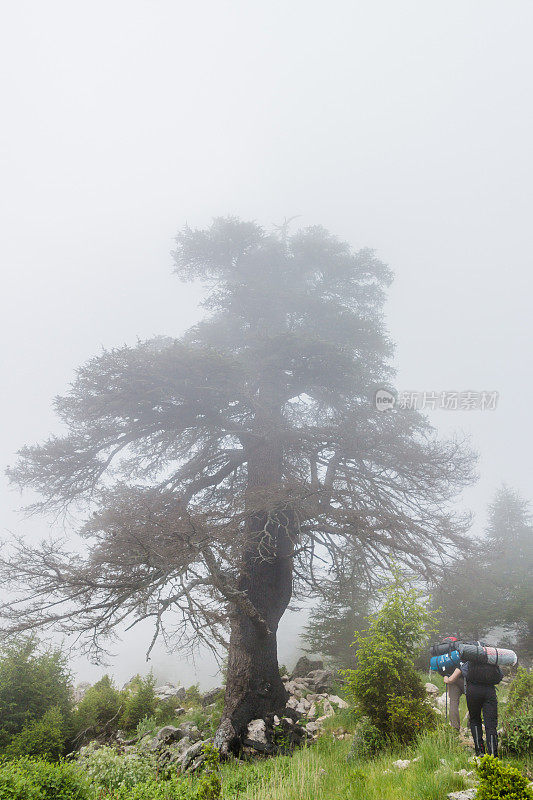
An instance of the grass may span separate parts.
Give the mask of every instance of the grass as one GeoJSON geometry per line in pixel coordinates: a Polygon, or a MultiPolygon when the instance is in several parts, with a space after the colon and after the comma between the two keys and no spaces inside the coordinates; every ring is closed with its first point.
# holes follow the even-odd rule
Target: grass
{"type": "Polygon", "coordinates": [[[473,769],[468,752],[460,746],[452,733],[442,729],[435,733],[421,737],[416,745],[403,751],[387,752],[370,761],[350,762],[346,760],[350,747],[350,741],[337,741],[326,735],[312,746],[297,751],[292,757],[283,757],[246,765],[229,764],[222,767],[223,799],[228,800],[237,797],[241,800],[339,800],[442,800],[448,792],[459,790],[470,786],[463,776],[453,774],[462,768],[473,769]],[[399,758],[418,759],[402,771],[392,764],[399,758]]]}

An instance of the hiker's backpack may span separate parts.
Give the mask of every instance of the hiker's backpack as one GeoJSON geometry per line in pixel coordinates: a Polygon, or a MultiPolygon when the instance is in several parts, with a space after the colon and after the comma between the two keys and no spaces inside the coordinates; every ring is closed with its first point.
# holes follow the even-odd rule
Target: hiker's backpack
{"type": "Polygon", "coordinates": [[[454,643],[458,641],[457,637],[451,636],[446,638],[440,642],[432,645],[431,650],[431,656],[436,656],[443,655],[447,653],[449,654],[456,649],[454,643]]]}
{"type": "Polygon", "coordinates": [[[497,685],[503,678],[503,674],[499,666],[495,664],[479,663],[468,661],[468,670],[466,679],[468,683],[486,685],[497,685]]]}

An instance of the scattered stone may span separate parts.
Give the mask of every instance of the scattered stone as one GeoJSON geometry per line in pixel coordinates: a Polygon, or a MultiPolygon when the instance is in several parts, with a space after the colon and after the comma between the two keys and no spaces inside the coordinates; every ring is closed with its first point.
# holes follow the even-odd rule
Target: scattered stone
{"type": "Polygon", "coordinates": [[[476,789],[468,789],[460,791],[449,793],[447,796],[448,800],[473,800],[475,797],[476,789]]]}
{"type": "Polygon", "coordinates": [[[295,708],[296,711],[303,715],[307,714],[310,709],[312,704],[307,700],[305,698],[301,698],[299,702],[295,708]]]}
{"type": "Polygon", "coordinates": [[[391,764],[401,770],[408,768],[407,767],[411,764],[411,760],[404,760],[398,759],[391,764]]]}
{"type": "Polygon", "coordinates": [[[290,708],[296,710],[298,705],[299,705],[299,701],[297,697],[291,696],[287,702],[286,707],[286,708],[290,708]]]}
{"type": "Polygon", "coordinates": [[[307,716],[310,720],[315,718],[317,714],[316,706],[314,702],[312,702],[307,712],[307,716]]]}
{"type": "Polygon", "coordinates": [[[430,682],[426,682],[428,683],[425,683],[425,691],[430,695],[438,695],[439,693],[439,688],[434,684],[430,682]]]}

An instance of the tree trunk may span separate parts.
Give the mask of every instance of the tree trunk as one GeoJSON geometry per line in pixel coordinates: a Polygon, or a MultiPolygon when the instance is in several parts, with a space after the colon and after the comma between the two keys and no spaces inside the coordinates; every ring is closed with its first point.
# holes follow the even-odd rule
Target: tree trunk
{"type": "Polygon", "coordinates": [[[248,481],[247,502],[249,510],[238,587],[253,605],[264,622],[253,619],[235,606],[230,610],[231,628],[224,713],[214,741],[222,755],[238,751],[250,720],[283,710],[288,696],[280,677],[277,656],[277,626],[291,599],[294,539],[293,516],[280,500],[281,476],[281,447],[271,440],[267,442],[263,439],[262,445],[255,447],[248,460],[248,481]]]}

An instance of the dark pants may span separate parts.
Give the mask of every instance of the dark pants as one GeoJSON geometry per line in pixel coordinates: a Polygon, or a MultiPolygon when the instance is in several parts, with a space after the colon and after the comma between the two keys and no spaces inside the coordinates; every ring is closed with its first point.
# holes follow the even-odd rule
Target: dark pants
{"type": "Polygon", "coordinates": [[[467,680],[466,697],[470,720],[470,725],[475,744],[476,755],[484,753],[485,749],[483,741],[482,713],[486,736],[488,753],[497,756],[497,697],[495,687],[493,686],[470,683],[467,680]]]}

